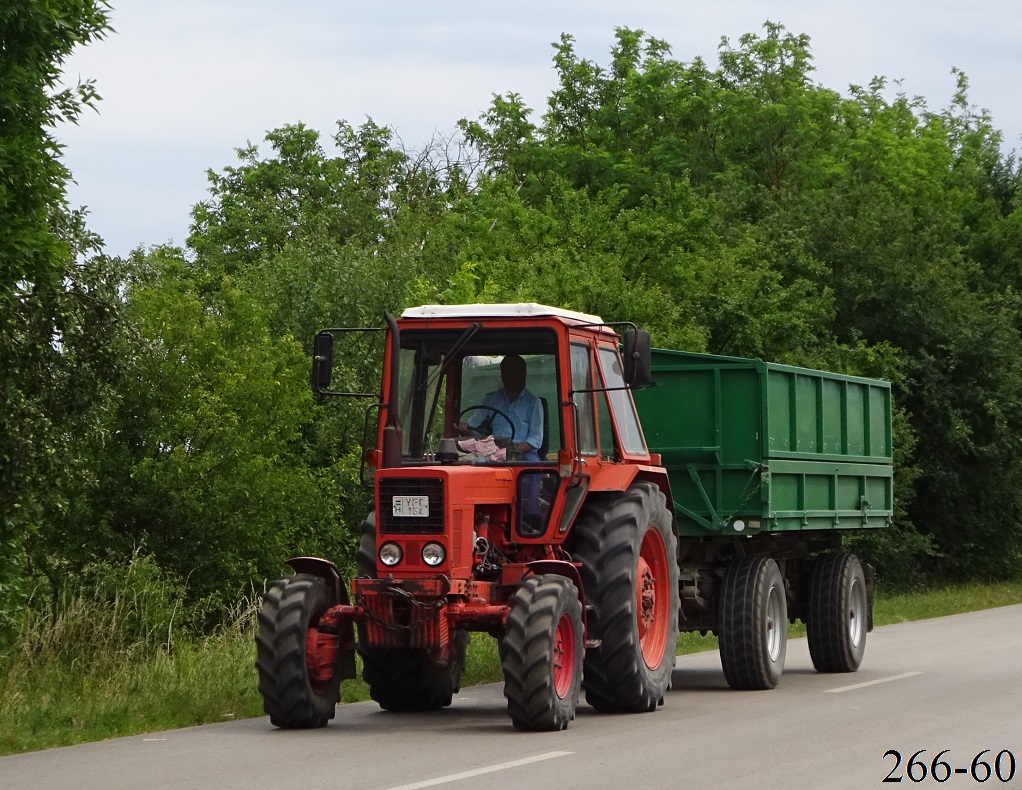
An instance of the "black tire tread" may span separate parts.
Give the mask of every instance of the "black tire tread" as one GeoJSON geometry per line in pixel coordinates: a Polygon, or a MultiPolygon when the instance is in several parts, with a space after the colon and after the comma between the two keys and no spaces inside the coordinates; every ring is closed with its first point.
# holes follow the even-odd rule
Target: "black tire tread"
{"type": "Polygon", "coordinates": [[[573,531],[571,550],[573,558],[582,562],[581,572],[587,603],[593,605],[588,622],[589,634],[601,640],[600,646],[586,651],[583,685],[588,703],[601,712],[643,712],[656,710],[671,683],[678,634],[679,598],[676,537],[664,494],[652,483],[641,480],[610,502],[589,501],[583,509],[573,531]],[[664,659],[656,670],[650,670],[643,661],[636,621],[636,569],[645,528],[652,524],[660,524],[670,569],[669,588],[671,597],[664,659]]]}
{"type": "Polygon", "coordinates": [[[358,651],[363,663],[363,679],[369,687],[370,697],[386,710],[394,712],[413,712],[437,710],[451,705],[455,694],[460,690],[460,676],[463,670],[469,637],[467,632],[456,630],[451,633],[450,659],[444,667],[437,667],[430,660],[425,650],[409,648],[376,649],[360,646],[358,651]]]}
{"type": "Polygon", "coordinates": [[[317,577],[299,574],[272,583],[264,595],[258,618],[256,667],[259,675],[259,690],[263,698],[264,708],[274,726],[288,729],[323,727],[334,717],[336,704],[339,699],[340,676],[337,672],[331,682],[319,693],[310,685],[306,662],[306,634],[311,620],[330,606],[325,582],[317,577]]]}
{"type": "MultiPolygon", "coordinates": [[[[780,581],[782,602],[786,603],[781,575],[775,561],[765,557],[749,557],[732,561],[725,573],[720,603],[718,636],[720,657],[726,680],[731,688],[742,690],[764,690],[774,688],[779,680],[780,672],[768,659],[767,634],[762,621],[769,597],[771,581],[780,581]]],[[[782,672],[786,648],[785,641],[778,662],[782,672]]],[[[784,628],[786,640],[787,619],[785,615],[775,627],[784,628]]]]}
{"type": "Polygon", "coordinates": [[[501,644],[504,691],[513,725],[519,730],[532,731],[564,730],[574,717],[581,686],[583,648],[582,627],[582,610],[575,584],[563,576],[548,574],[526,578],[512,597],[506,632],[501,644]],[[558,697],[554,688],[552,651],[557,625],[565,612],[574,623],[575,648],[572,686],[564,699],[558,697]]]}
{"type": "Polygon", "coordinates": [[[809,605],[806,620],[808,645],[814,666],[820,673],[845,673],[857,671],[864,652],[868,619],[864,618],[862,640],[857,648],[851,643],[847,619],[850,602],[850,590],[853,579],[857,578],[865,596],[865,580],[861,563],[855,555],[847,553],[837,553],[820,556],[815,561],[810,583],[809,605]]]}

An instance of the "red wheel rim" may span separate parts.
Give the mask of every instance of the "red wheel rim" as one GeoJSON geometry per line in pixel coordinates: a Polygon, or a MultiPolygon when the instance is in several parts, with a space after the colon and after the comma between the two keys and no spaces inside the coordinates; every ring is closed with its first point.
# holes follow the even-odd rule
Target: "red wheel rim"
{"type": "Polygon", "coordinates": [[[644,661],[650,669],[657,669],[662,662],[667,641],[670,592],[667,587],[669,578],[666,548],[662,538],[656,528],[651,526],[646,532],[641,545],[637,571],[636,596],[636,615],[640,647],[644,661]]]}
{"type": "Polygon", "coordinates": [[[333,634],[321,632],[316,627],[310,627],[306,633],[306,666],[310,687],[318,694],[323,692],[329,685],[333,677],[337,650],[337,637],[333,634]]]}
{"type": "Polygon", "coordinates": [[[553,682],[555,692],[559,698],[564,699],[571,688],[573,679],[575,663],[575,630],[571,619],[567,613],[563,613],[558,622],[554,637],[553,652],[553,682]]]}

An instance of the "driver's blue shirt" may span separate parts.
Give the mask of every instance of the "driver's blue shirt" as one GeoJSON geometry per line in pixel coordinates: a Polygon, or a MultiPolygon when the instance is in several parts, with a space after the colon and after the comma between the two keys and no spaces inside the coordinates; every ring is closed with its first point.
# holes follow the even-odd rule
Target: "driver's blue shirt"
{"type": "Polygon", "coordinates": [[[482,408],[468,423],[469,427],[476,428],[491,422],[490,432],[493,436],[512,438],[515,443],[527,442],[533,449],[522,454],[523,461],[539,461],[538,449],[542,443],[543,431],[543,420],[541,400],[525,388],[514,401],[510,401],[504,388],[488,392],[483,399],[482,406],[497,409],[510,417],[514,428],[513,435],[506,419],[500,415],[482,408]]]}

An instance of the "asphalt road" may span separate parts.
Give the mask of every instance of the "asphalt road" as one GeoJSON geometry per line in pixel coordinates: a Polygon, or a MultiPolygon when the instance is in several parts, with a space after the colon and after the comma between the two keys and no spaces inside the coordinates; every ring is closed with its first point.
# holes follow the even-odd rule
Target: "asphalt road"
{"type": "MultiPolygon", "coordinates": [[[[218,724],[0,758],[0,788],[80,790],[317,788],[371,790],[417,790],[429,787],[499,790],[681,788],[866,788],[900,777],[902,786],[976,787],[990,765],[991,774],[983,786],[1022,787],[1022,605],[879,628],[869,635],[865,660],[859,673],[824,676],[813,671],[805,639],[789,641],[786,672],[777,689],[766,692],[734,692],[727,688],[716,652],[680,657],[666,704],[653,714],[602,716],[583,704],[573,725],[561,733],[520,734],[511,728],[499,684],[466,689],[442,712],[412,715],[384,713],[373,702],[342,706],[329,727],[313,731],[275,731],[266,718],[218,724]],[[907,772],[909,757],[922,748],[927,775],[914,784],[907,772]],[[929,774],[934,758],[945,749],[936,768],[942,783],[929,774]]],[[[920,779],[922,767],[913,765],[913,777],[920,779]]]]}

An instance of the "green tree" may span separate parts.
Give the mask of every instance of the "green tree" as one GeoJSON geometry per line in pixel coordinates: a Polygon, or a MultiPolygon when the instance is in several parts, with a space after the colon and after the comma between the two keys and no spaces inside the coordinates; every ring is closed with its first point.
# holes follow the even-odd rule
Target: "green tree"
{"type": "Polygon", "coordinates": [[[659,343],[886,376],[895,382],[899,411],[899,522],[882,549],[898,558],[890,567],[959,575],[1008,575],[1022,568],[1017,451],[1022,431],[1019,392],[1017,276],[1019,256],[1018,171],[1013,158],[1000,155],[1000,138],[986,115],[970,109],[964,77],[948,111],[932,114],[919,99],[886,100],[887,85],[881,78],[845,97],[813,83],[809,40],[768,22],[763,33],[720,44],[718,70],[672,60],[667,45],[638,31],[619,30],[608,67],[578,58],[569,35],[554,46],[558,85],[539,124],[514,93],[497,99],[479,121],[461,126],[484,158],[484,177],[466,215],[482,211],[461,259],[480,292],[534,296],[650,324],[659,343]]]}
{"type": "Polygon", "coordinates": [[[67,208],[65,188],[69,175],[61,160],[55,129],[60,123],[75,122],[84,108],[92,107],[97,97],[91,82],[61,89],[61,66],[76,46],[98,40],[108,31],[107,4],[101,0],[11,0],[0,7],[0,216],[0,422],[0,622],[10,622],[11,607],[16,605],[29,541],[60,510],[70,506],[66,494],[85,474],[78,439],[97,429],[97,419],[107,395],[103,372],[107,362],[103,342],[111,326],[111,284],[103,258],[86,258],[99,247],[99,240],[84,230],[83,214],[67,208]]]}
{"type": "Polygon", "coordinates": [[[110,416],[111,441],[106,443],[91,506],[65,520],[66,538],[78,534],[78,547],[50,547],[79,566],[92,557],[129,557],[139,548],[153,555],[162,568],[187,581],[189,601],[207,600],[216,612],[220,603],[231,604],[253,583],[279,575],[283,560],[298,553],[334,554],[349,536],[337,526],[338,482],[329,470],[312,469],[303,436],[313,412],[306,357],[292,338],[271,336],[264,309],[226,277],[215,290],[208,281],[197,284],[180,250],[159,248],[131,256],[123,316],[119,399],[110,416]]]}
{"type": "MultiPolygon", "coordinates": [[[[761,34],[721,43],[718,68],[674,60],[666,43],[637,31],[619,30],[607,66],[577,57],[569,35],[553,47],[557,84],[540,119],[513,93],[498,97],[477,121],[460,123],[463,139],[436,140],[417,153],[396,145],[390,131],[369,121],[358,129],[341,122],[333,142],[339,154],[326,154],[316,133],[298,125],[273,131],[267,158],[253,146],[240,150],[241,164],[211,178],[211,199],[195,208],[190,271],[199,293],[218,294],[224,277],[267,308],[270,337],[293,336],[306,345],[322,325],[379,324],[379,314],[415,302],[534,300],[640,322],[665,346],[748,356],[890,378],[896,390],[897,528],[865,546],[903,579],[918,574],[1005,575],[1022,568],[1017,443],[1022,435],[1019,366],[1013,355],[1022,323],[1017,296],[1022,245],[1017,164],[1000,153],[1000,139],[986,114],[970,109],[964,76],[949,109],[940,114],[903,95],[889,101],[883,79],[843,95],[814,83],[809,39],[768,22],[761,34]]],[[[313,468],[354,470],[362,406],[329,404],[305,431],[313,468]]],[[[369,353],[343,367],[344,388],[374,390],[379,354],[369,353]]],[[[355,521],[365,503],[354,497],[343,520],[355,521]]]]}

